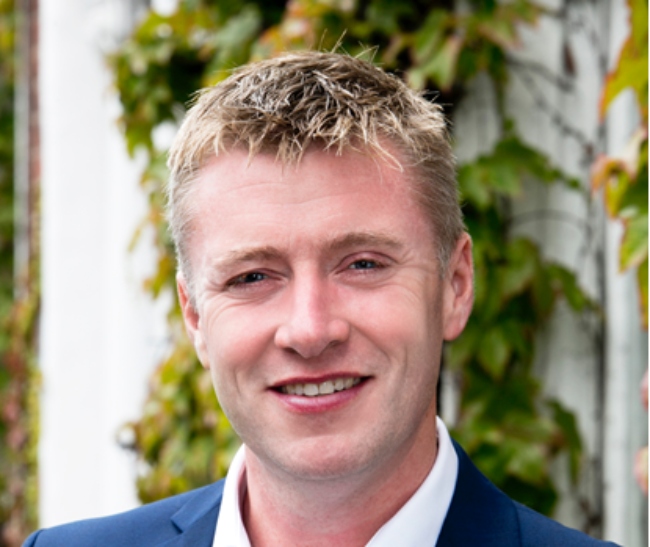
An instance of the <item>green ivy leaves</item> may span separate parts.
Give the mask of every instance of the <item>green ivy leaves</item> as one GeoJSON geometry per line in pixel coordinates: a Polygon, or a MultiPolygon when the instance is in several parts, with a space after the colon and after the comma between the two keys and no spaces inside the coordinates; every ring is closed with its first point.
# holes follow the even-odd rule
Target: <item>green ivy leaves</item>
{"type": "Polygon", "coordinates": [[[521,196],[523,182],[528,178],[544,183],[561,182],[573,188],[580,188],[579,180],[568,177],[552,166],[548,158],[538,151],[527,145],[514,134],[510,133],[498,143],[490,154],[481,156],[472,162],[461,166],[458,172],[459,187],[464,200],[479,211],[485,211],[490,207],[494,207],[501,198],[516,198],[521,196]]]}
{"type": "Polygon", "coordinates": [[[522,196],[524,181],[541,184],[561,183],[571,188],[578,188],[580,183],[553,167],[548,158],[519,139],[510,127],[491,152],[459,167],[458,174],[462,197],[466,207],[466,223],[474,241],[473,251],[476,273],[474,310],[464,333],[446,348],[446,365],[462,373],[463,397],[460,422],[454,433],[480,467],[504,490],[521,501],[548,513],[558,498],[550,476],[550,463],[554,454],[564,451],[569,454],[571,477],[575,482],[578,478],[582,448],[575,418],[557,401],[544,398],[531,372],[538,333],[546,323],[560,299],[564,299],[575,312],[583,313],[596,307],[579,287],[574,273],[561,265],[545,261],[535,243],[528,239],[510,235],[507,203],[522,196]]]}
{"type": "Polygon", "coordinates": [[[193,346],[186,341],[179,341],[154,377],[151,393],[139,421],[128,426],[134,431],[136,441],[135,448],[149,466],[148,472],[138,477],[138,491],[142,501],[147,502],[202,486],[225,474],[229,464],[240,443],[229,425],[215,398],[209,374],[204,370],[196,358],[193,346]]]}

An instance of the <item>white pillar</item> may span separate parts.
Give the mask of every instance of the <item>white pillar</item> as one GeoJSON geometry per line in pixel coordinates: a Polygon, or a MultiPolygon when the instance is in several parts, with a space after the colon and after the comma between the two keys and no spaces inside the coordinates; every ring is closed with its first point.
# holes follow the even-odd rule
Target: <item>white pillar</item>
{"type": "MultiPolygon", "coordinates": [[[[648,366],[648,336],[640,327],[635,271],[621,273],[618,266],[622,228],[619,222],[610,221],[606,227],[606,329],[605,414],[604,493],[605,515],[604,528],[605,536],[623,545],[630,546],[648,545],[648,505],[633,477],[632,472],[636,451],[648,442],[648,417],[641,404],[640,386],[643,375],[648,366]]],[[[607,153],[615,156],[621,154],[639,122],[638,112],[632,92],[628,90],[619,96],[610,107],[607,118],[607,153]]],[[[629,13],[614,2],[610,9],[610,41],[609,45],[610,69],[615,66],[623,43],[629,32],[629,13]]]]}
{"type": "Polygon", "coordinates": [[[40,7],[40,73],[42,178],[42,309],[40,360],[42,375],[40,464],[40,519],[43,526],[125,510],[136,505],[134,458],[116,444],[116,433],[123,422],[137,418],[146,392],[147,378],[165,346],[164,314],[144,294],[140,285],[154,261],[151,245],[143,244],[133,253],[127,252],[130,239],[147,206],[138,185],[139,169],[127,156],[116,122],[119,111],[103,51],[111,37],[123,33],[129,22],[130,2],[42,0],[40,7]]]}

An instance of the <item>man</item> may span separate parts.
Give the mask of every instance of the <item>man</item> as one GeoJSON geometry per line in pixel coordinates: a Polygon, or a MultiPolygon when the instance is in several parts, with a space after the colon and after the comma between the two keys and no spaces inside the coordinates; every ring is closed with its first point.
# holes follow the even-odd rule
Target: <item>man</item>
{"type": "Polygon", "coordinates": [[[436,392],[442,343],[461,334],[473,305],[473,277],[470,237],[464,232],[457,196],[453,160],[440,109],[412,92],[399,80],[366,62],[337,54],[298,53],[244,67],[218,86],[205,91],[187,116],[170,154],[169,218],[179,257],[178,290],[186,327],[202,363],[210,371],[219,401],[244,443],[224,482],[112,517],[67,525],[33,534],[26,545],[225,546],[528,546],[603,545],[580,533],[565,528],[508,499],[485,479],[451,440],[444,425],[436,416],[436,392]]]}

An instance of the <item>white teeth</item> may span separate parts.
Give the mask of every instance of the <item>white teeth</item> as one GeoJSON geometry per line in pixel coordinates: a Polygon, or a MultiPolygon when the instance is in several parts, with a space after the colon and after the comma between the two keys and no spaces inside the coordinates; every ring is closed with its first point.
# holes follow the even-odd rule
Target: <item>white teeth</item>
{"type": "Polygon", "coordinates": [[[322,383],[319,387],[319,393],[322,394],[330,394],[334,392],[334,385],[332,381],[327,381],[322,383]]]}
{"type": "Polygon", "coordinates": [[[281,391],[286,394],[313,397],[320,395],[326,395],[345,390],[357,385],[362,380],[359,378],[337,378],[339,379],[325,381],[319,384],[314,383],[296,384],[289,384],[281,387],[281,391]]]}

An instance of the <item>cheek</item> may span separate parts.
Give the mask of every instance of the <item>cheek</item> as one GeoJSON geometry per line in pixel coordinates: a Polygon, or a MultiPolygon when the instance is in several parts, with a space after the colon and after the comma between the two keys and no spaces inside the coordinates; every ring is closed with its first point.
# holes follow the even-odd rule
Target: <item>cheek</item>
{"type": "Polygon", "coordinates": [[[419,286],[416,291],[404,286],[396,286],[376,293],[369,292],[361,297],[349,295],[347,308],[358,329],[372,336],[379,346],[394,347],[400,344],[410,347],[426,345],[440,336],[442,306],[435,292],[424,290],[419,286]]]}
{"type": "Polygon", "coordinates": [[[263,319],[269,315],[261,313],[252,313],[248,310],[236,307],[215,313],[207,313],[209,319],[205,322],[203,330],[205,343],[209,357],[211,373],[218,395],[222,392],[237,390],[240,377],[246,376],[253,372],[254,367],[263,359],[263,355],[272,339],[273,330],[269,322],[263,319]]]}

